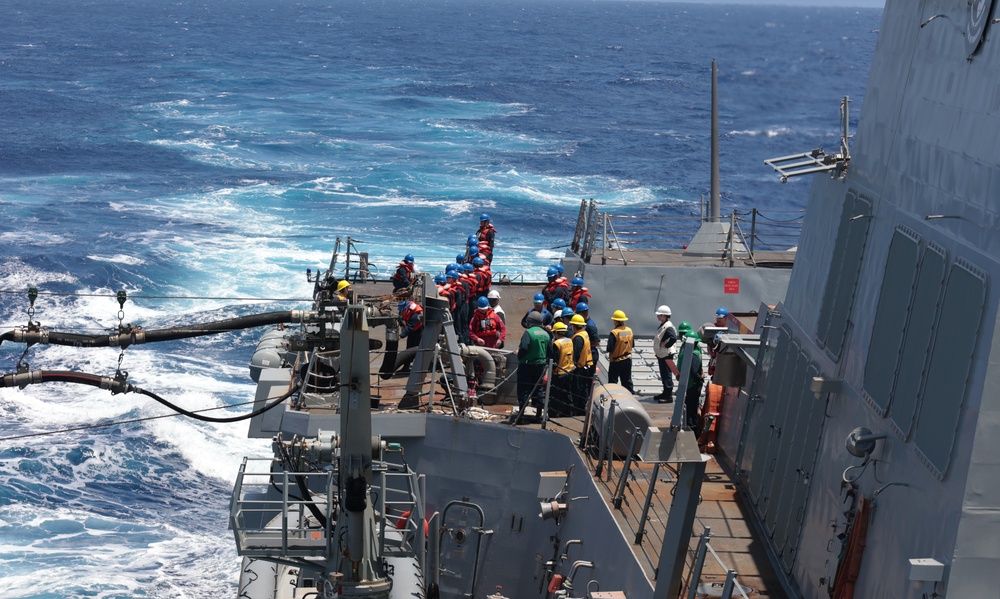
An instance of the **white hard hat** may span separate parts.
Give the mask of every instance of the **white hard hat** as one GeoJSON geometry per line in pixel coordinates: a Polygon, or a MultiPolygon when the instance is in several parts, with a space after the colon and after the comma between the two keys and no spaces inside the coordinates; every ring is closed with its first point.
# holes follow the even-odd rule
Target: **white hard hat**
{"type": "Polygon", "coordinates": [[[668,316],[668,317],[672,315],[671,309],[666,305],[660,305],[656,310],[655,315],[664,315],[668,316]]]}
{"type": "Polygon", "coordinates": [[[487,298],[492,299],[500,299],[500,295],[498,291],[494,289],[493,289],[488,292],[487,298]]]}

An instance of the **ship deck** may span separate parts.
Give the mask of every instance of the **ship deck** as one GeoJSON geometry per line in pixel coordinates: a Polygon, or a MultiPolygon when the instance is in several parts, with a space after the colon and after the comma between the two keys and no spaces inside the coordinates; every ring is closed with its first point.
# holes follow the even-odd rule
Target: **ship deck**
{"type": "MultiPolygon", "coordinates": [[[[735,485],[714,457],[707,464],[687,558],[686,577],[694,562],[700,538],[706,530],[710,530],[710,551],[704,562],[699,588],[707,593],[698,597],[721,596],[722,585],[729,569],[734,570],[746,596],[785,597],[784,592],[767,556],[763,543],[755,540],[749,523],[748,512],[735,485]]],[[[652,479],[654,465],[637,461],[632,462],[627,473],[625,460],[616,459],[597,477],[598,460],[587,452],[582,453],[625,538],[635,540],[639,532],[639,525],[650,484],[654,484],[654,492],[640,542],[632,544],[633,552],[649,578],[655,580],[662,540],[669,514],[675,471],[661,466],[655,485],[652,479]],[[615,501],[623,474],[627,481],[620,502],[615,501]]],[[[639,339],[633,357],[633,379],[637,398],[650,417],[652,426],[669,427],[674,404],[661,404],[651,398],[661,389],[651,341],[639,339]]],[[[519,323],[522,315],[531,307],[531,299],[541,284],[500,285],[501,303],[507,315],[507,349],[515,348],[523,330],[519,323]]],[[[391,411],[401,395],[406,378],[400,375],[386,381],[373,376],[372,391],[380,395],[380,408],[391,411]]],[[[583,418],[566,417],[550,419],[545,429],[569,437],[577,446],[584,427],[583,418]]],[[[501,403],[478,406],[501,420],[508,419],[515,405],[501,403]]],[[[379,296],[390,293],[386,284],[357,286],[360,294],[379,296]]],[[[434,401],[436,410],[451,408],[449,402],[440,389],[434,401]]],[[[539,428],[542,424],[525,420],[523,426],[539,428]]],[[[371,333],[378,338],[380,328],[371,333]]],[[[687,597],[688,579],[683,596],[687,597]]]]}

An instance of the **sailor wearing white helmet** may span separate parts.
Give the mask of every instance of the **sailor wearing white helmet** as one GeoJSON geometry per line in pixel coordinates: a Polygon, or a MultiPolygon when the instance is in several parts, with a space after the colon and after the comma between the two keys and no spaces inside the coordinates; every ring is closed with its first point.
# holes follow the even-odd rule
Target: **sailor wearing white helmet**
{"type": "Polygon", "coordinates": [[[499,304],[501,297],[499,293],[496,289],[491,289],[487,295],[487,298],[490,306],[505,323],[505,314],[503,308],[499,304]]]}
{"type": "Polygon", "coordinates": [[[678,333],[670,318],[672,314],[668,305],[660,305],[656,310],[655,314],[660,324],[654,336],[654,354],[657,359],[663,390],[661,394],[654,396],[655,400],[661,403],[669,403],[673,401],[673,389],[672,366],[675,352],[674,347],[678,339],[678,333]]]}

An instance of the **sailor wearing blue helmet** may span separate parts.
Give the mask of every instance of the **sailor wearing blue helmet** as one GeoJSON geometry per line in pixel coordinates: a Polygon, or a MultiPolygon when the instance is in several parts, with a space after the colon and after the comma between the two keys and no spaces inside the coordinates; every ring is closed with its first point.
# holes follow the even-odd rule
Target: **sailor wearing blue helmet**
{"type": "Polygon", "coordinates": [[[525,329],[529,327],[529,315],[535,313],[539,315],[542,327],[548,327],[552,324],[553,317],[550,311],[544,307],[545,296],[539,292],[534,295],[533,300],[533,307],[521,318],[521,326],[525,329]]]}
{"type": "Polygon", "coordinates": [[[412,254],[406,254],[394,273],[391,278],[393,286],[393,291],[397,291],[408,287],[413,283],[414,277],[414,258],[412,254]]]}
{"type": "Polygon", "coordinates": [[[493,254],[496,230],[491,223],[489,215],[484,212],[480,217],[480,225],[477,234],[477,242],[486,242],[491,256],[493,254]]]}
{"type": "Polygon", "coordinates": [[[543,288],[542,293],[544,297],[544,305],[547,307],[551,306],[553,301],[560,299],[567,300],[569,291],[569,282],[561,275],[557,266],[550,266],[547,271],[548,284],[543,288]]]}
{"type": "Polygon", "coordinates": [[[402,324],[400,334],[400,338],[407,338],[407,349],[418,346],[420,342],[423,330],[423,308],[418,304],[409,300],[401,300],[397,306],[402,324]]]}

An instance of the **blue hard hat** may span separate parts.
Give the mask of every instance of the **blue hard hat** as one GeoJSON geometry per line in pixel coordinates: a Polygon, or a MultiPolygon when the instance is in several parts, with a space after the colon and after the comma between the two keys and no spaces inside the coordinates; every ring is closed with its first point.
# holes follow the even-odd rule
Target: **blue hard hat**
{"type": "Polygon", "coordinates": [[[446,275],[442,274],[437,274],[434,278],[434,282],[437,284],[442,284],[446,283],[446,275]]]}
{"type": "Polygon", "coordinates": [[[471,246],[472,245],[476,245],[478,244],[478,240],[477,236],[473,235],[469,235],[467,239],[467,244],[471,246]]]}
{"type": "Polygon", "coordinates": [[[536,293],[533,301],[537,304],[539,304],[545,301],[545,295],[544,295],[540,293],[536,293]]]}
{"type": "Polygon", "coordinates": [[[403,311],[409,306],[410,302],[409,300],[403,300],[398,303],[398,309],[401,313],[403,311]]]}
{"type": "Polygon", "coordinates": [[[559,271],[557,267],[553,266],[548,268],[547,273],[547,277],[552,277],[557,276],[559,275],[559,271]]]}
{"type": "Polygon", "coordinates": [[[474,258],[472,263],[476,266],[480,266],[484,264],[484,260],[478,256],[474,258]]]}
{"type": "Polygon", "coordinates": [[[485,297],[480,297],[477,302],[477,306],[481,309],[486,308],[489,306],[489,302],[487,298],[485,297]]]}
{"type": "Polygon", "coordinates": [[[474,269],[473,264],[467,263],[466,263],[462,265],[462,268],[464,272],[472,272],[474,269]]]}
{"type": "Polygon", "coordinates": [[[480,221],[489,221],[490,219],[489,215],[485,213],[482,213],[480,217],[480,221]]]}
{"type": "Polygon", "coordinates": [[[560,275],[562,275],[564,272],[564,266],[560,263],[555,266],[555,267],[560,275]]]}
{"type": "Polygon", "coordinates": [[[577,304],[575,311],[578,313],[582,312],[587,311],[589,310],[589,306],[586,302],[581,302],[577,304]]]}
{"type": "Polygon", "coordinates": [[[583,278],[579,277],[576,277],[572,279],[571,284],[574,286],[583,286],[584,282],[583,278]]]}
{"type": "Polygon", "coordinates": [[[566,307],[566,301],[561,298],[557,298],[551,303],[551,307],[555,310],[560,310],[566,307]]]}
{"type": "Polygon", "coordinates": [[[459,276],[456,270],[451,270],[447,271],[445,276],[448,278],[456,278],[456,280],[459,276]]]}
{"type": "Polygon", "coordinates": [[[446,266],[445,270],[446,274],[449,271],[457,271],[459,267],[459,265],[455,263],[451,263],[446,266]]]}
{"type": "Polygon", "coordinates": [[[412,254],[408,254],[404,256],[404,262],[410,263],[414,263],[414,258],[412,254]]]}
{"type": "Polygon", "coordinates": [[[719,317],[723,317],[727,316],[729,312],[726,308],[722,307],[720,307],[716,312],[716,316],[719,317]]]}
{"type": "Polygon", "coordinates": [[[466,257],[466,254],[457,254],[456,257],[456,263],[460,264],[464,262],[466,257]]]}

